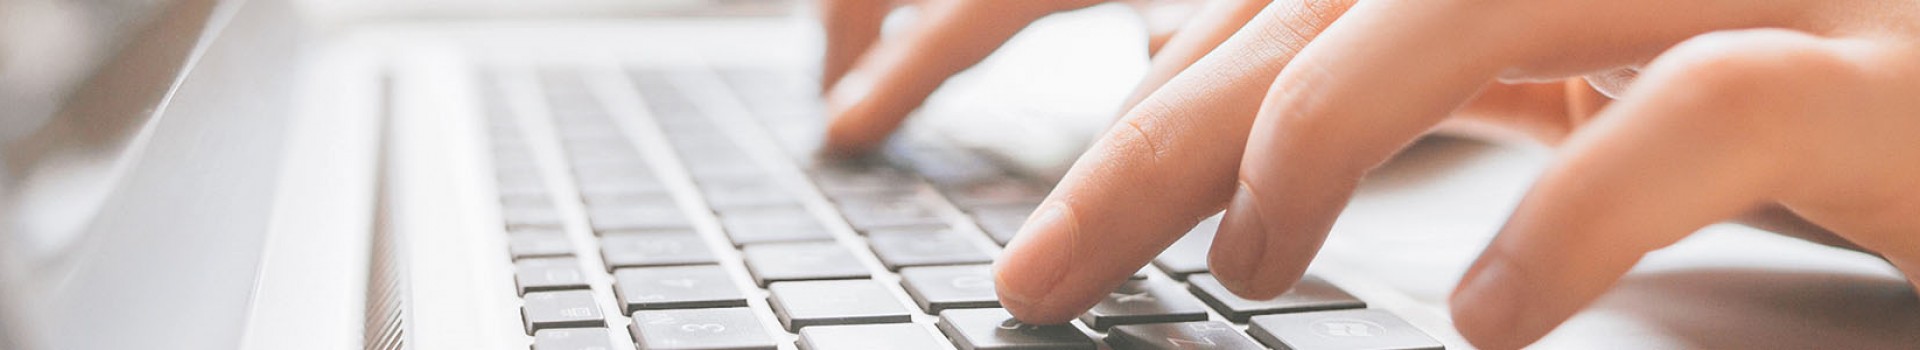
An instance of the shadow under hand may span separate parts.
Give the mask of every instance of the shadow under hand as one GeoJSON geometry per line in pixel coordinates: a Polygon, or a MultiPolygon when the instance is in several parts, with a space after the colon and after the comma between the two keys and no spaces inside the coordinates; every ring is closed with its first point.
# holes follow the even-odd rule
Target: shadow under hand
{"type": "Polygon", "coordinates": [[[1465,166],[1477,160],[1492,156],[1495,150],[1501,146],[1472,139],[1441,135],[1428,135],[1416,141],[1384,164],[1368,173],[1363,190],[1370,191],[1391,191],[1411,188],[1427,184],[1439,178],[1465,171],[1465,166]]]}
{"type": "Polygon", "coordinates": [[[1630,275],[1593,308],[1634,318],[1689,348],[1720,349],[1920,349],[1920,299],[1905,280],[1883,276],[1824,272],[1788,271],[1741,268],[1703,268],[1630,275]]]}

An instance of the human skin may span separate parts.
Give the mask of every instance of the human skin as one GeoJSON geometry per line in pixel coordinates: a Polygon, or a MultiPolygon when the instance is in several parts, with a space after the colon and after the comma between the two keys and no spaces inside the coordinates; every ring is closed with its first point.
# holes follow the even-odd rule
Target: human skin
{"type": "MultiPolygon", "coordinates": [[[[1920,2],[1901,0],[1588,0],[1552,1],[1494,0],[1225,0],[1208,4],[1167,41],[1117,123],[1080,158],[996,263],[996,280],[1002,302],[1017,318],[1030,323],[1064,323],[1087,309],[1204,217],[1226,210],[1210,259],[1211,270],[1232,292],[1256,300],[1280,294],[1298,280],[1362,177],[1424,133],[1444,128],[1484,135],[1519,135],[1558,148],[1555,158],[1466,275],[1451,297],[1455,327],[1478,348],[1520,348],[1538,339],[1608,290],[1646,253],[1669,245],[1707,225],[1732,220],[1882,257],[1914,281],[1920,269],[1920,93],[1920,2]]],[[[1049,13],[1089,6],[1092,0],[949,0],[927,4],[929,21],[863,49],[828,57],[829,152],[852,155],[872,150],[946,77],[978,61],[1027,23],[1049,13]]],[[[885,12],[882,5],[839,10],[885,12]]],[[[829,53],[836,40],[829,9],[829,53]]]]}

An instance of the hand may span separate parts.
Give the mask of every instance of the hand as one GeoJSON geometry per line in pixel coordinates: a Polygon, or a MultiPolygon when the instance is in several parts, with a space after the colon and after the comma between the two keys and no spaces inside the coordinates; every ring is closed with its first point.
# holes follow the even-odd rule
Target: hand
{"type": "Polygon", "coordinates": [[[1467,339],[1482,348],[1516,348],[1531,343],[1601,295],[1647,252],[1669,245],[1705,225],[1754,213],[1788,213],[1843,245],[1879,254],[1916,281],[1920,268],[1920,164],[1920,68],[1920,3],[1896,0],[1674,1],[1350,0],[1278,1],[1213,50],[1147,96],[1082,157],[1009,247],[995,275],[1003,305],[1025,322],[1057,324],[1083,312],[1203,217],[1227,209],[1209,261],[1213,271],[1234,293],[1254,299],[1276,296],[1298,280],[1361,177],[1421,134],[1442,126],[1494,125],[1560,146],[1559,158],[1536,183],[1452,297],[1455,324],[1467,339]],[[1609,106],[1585,81],[1618,93],[1609,106]]]}
{"type": "Polygon", "coordinates": [[[1049,14],[1115,1],[1133,5],[1147,19],[1149,50],[1156,58],[1132,103],[1207,52],[1249,20],[1268,0],[1232,0],[1212,1],[1189,17],[1180,9],[1196,0],[917,0],[922,7],[919,20],[901,33],[880,38],[880,23],[895,4],[907,0],[820,0],[827,45],[822,80],[831,119],[824,149],[829,153],[858,154],[876,149],[902,123],[903,119],[949,77],[981,61],[1024,27],[1049,14]]]}

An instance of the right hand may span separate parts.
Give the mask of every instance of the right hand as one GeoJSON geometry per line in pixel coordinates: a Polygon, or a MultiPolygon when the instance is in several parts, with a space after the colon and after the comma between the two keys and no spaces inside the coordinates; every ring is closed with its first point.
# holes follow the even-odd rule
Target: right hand
{"type": "Polygon", "coordinates": [[[1561,148],[1451,298],[1454,325],[1478,348],[1519,348],[1537,340],[1611,288],[1642,256],[1720,220],[1755,218],[1785,234],[1880,255],[1920,284],[1920,185],[1920,117],[1920,26],[1920,5],[1908,0],[1667,1],[1663,0],[1292,0],[1273,3],[1236,33],[1142,99],[1078,160],[996,262],[996,287],[1003,305],[1022,322],[1063,323],[1090,308],[1199,221],[1227,209],[1209,257],[1209,268],[1232,293],[1251,299],[1275,298],[1300,278],[1364,175],[1420,136],[1439,127],[1503,130],[1561,148]],[[1579,76],[1634,72],[1640,77],[1629,86],[1579,76]],[[1599,94],[1591,85],[1620,88],[1617,103],[1599,94]]]}

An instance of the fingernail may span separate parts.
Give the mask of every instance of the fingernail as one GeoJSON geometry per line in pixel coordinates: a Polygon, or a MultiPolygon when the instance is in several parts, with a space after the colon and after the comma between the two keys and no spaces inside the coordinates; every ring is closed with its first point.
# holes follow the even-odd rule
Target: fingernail
{"type": "Polygon", "coordinates": [[[1072,223],[1064,204],[1054,203],[1042,207],[1022,228],[1008,246],[995,268],[995,275],[997,291],[1006,307],[1017,314],[1036,312],[1033,307],[1046,304],[1046,298],[1063,277],[1070,266],[1073,244],[1079,234],[1072,223]]]}
{"type": "Polygon", "coordinates": [[[1217,231],[1210,258],[1210,268],[1223,285],[1237,294],[1248,292],[1251,280],[1258,275],[1267,242],[1267,230],[1260,213],[1260,208],[1249,188],[1242,183],[1237,189],[1217,231]]]}
{"type": "Polygon", "coordinates": [[[1513,271],[1505,259],[1494,255],[1486,255],[1473,267],[1450,299],[1455,324],[1460,333],[1476,345],[1491,348],[1505,348],[1500,343],[1517,330],[1517,319],[1526,302],[1518,289],[1513,271]]]}

